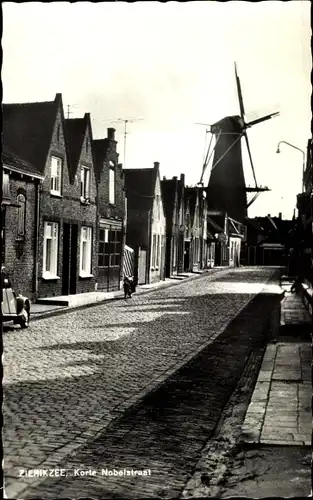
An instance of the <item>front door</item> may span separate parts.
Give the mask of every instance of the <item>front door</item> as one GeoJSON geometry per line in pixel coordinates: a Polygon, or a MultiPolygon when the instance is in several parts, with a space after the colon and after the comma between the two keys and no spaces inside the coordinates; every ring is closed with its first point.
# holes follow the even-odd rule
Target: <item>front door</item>
{"type": "Polygon", "coordinates": [[[189,271],[190,267],[190,241],[185,241],[184,258],[184,271],[189,271]]]}
{"type": "Polygon", "coordinates": [[[72,224],[71,227],[71,234],[70,257],[70,294],[76,294],[77,271],[77,256],[78,234],[78,225],[76,224],[72,224]]]}
{"type": "Polygon", "coordinates": [[[70,258],[70,224],[65,223],[63,227],[63,254],[62,277],[62,295],[68,295],[69,293],[69,280],[70,272],[69,274],[70,258]]]}

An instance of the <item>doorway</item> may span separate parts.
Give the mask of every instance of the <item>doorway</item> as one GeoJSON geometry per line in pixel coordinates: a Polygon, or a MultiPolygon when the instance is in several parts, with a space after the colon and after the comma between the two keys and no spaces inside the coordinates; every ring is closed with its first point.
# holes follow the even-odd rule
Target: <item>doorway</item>
{"type": "Polygon", "coordinates": [[[77,271],[77,255],[78,233],[78,225],[76,224],[72,224],[71,227],[71,234],[70,257],[70,294],[76,294],[77,271]]]}
{"type": "Polygon", "coordinates": [[[70,224],[64,223],[63,228],[63,253],[62,276],[62,295],[68,295],[69,293],[69,276],[70,254],[70,224]]]}
{"type": "Polygon", "coordinates": [[[189,271],[190,267],[190,241],[185,241],[184,258],[184,271],[189,271]]]}

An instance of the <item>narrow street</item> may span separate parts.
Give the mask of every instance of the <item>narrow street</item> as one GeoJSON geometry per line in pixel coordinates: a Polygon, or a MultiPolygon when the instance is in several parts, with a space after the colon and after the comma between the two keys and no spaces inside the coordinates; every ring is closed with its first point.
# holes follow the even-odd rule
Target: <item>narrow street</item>
{"type": "Polygon", "coordinates": [[[222,411],[235,388],[250,355],[264,345],[272,313],[278,301],[274,291],[280,271],[269,268],[239,268],[201,277],[125,301],[120,300],[33,322],[27,331],[9,330],[4,334],[4,466],[6,495],[11,498],[22,492],[22,497],[99,497],[104,498],[179,497],[198,460],[202,448],[212,435],[222,411]],[[21,469],[57,469],[67,469],[66,477],[35,478],[18,476],[21,469]],[[124,470],[150,470],[149,476],[107,476],[102,470],[124,470]],[[83,471],[96,471],[84,477],[75,476],[73,471],[78,468],[83,471]]]}

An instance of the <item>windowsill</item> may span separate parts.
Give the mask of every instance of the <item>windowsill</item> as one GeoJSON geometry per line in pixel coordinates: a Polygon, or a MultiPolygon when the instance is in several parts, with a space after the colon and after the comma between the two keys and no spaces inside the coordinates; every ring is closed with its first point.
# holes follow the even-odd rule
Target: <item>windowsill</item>
{"type": "Polygon", "coordinates": [[[51,197],[62,198],[64,197],[60,194],[61,193],[51,191],[50,194],[51,197]]]}
{"type": "Polygon", "coordinates": [[[25,236],[17,236],[15,239],[16,242],[25,242],[25,236]]]}
{"type": "Polygon", "coordinates": [[[47,281],[48,280],[56,280],[60,279],[60,277],[51,273],[45,273],[42,275],[42,279],[47,281]]]}
{"type": "Polygon", "coordinates": [[[83,279],[87,278],[91,278],[95,276],[93,274],[87,273],[81,271],[79,275],[79,277],[83,279]]]}
{"type": "Polygon", "coordinates": [[[90,200],[89,198],[85,198],[81,197],[80,200],[82,205],[90,205],[90,200]]]}
{"type": "Polygon", "coordinates": [[[115,207],[116,205],[116,203],[113,203],[109,202],[109,206],[111,207],[115,207]]]}

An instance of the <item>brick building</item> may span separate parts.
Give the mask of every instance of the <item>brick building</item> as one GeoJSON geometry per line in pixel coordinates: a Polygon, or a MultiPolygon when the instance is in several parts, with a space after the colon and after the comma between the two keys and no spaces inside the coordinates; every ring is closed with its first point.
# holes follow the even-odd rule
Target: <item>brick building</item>
{"type": "Polygon", "coordinates": [[[36,264],[38,256],[37,237],[39,218],[38,214],[40,187],[43,177],[37,169],[8,150],[3,143],[2,159],[3,163],[3,203],[1,208],[2,218],[2,262],[9,274],[15,291],[24,295],[31,299],[35,298],[37,285],[36,264]]]}
{"type": "Polygon", "coordinates": [[[197,271],[203,268],[203,261],[202,263],[204,248],[204,236],[206,241],[206,229],[204,229],[204,215],[206,219],[206,211],[204,211],[205,205],[205,199],[202,195],[203,193],[202,189],[197,186],[193,187],[186,187],[184,191],[185,203],[185,218],[186,226],[185,224],[184,251],[184,271],[197,271]]]}
{"type": "Polygon", "coordinates": [[[166,225],[163,205],[161,193],[161,188],[159,168],[159,163],[155,162],[153,168],[137,169],[124,169],[126,195],[127,201],[127,220],[126,241],[127,245],[136,250],[136,258],[135,275],[139,284],[155,282],[165,278],[165,245],[166,225]]]}
{"type": "Polygon", "coordinates": [[[93,291],[95,287],[95,260],[92,250],[96,217],[96,184],[92,169],[92,142],[89,114],[75,122],[76,126],[68,125],[66,130],[63,110],[62,95],[57,93],[53,101],[3,105],[4,127],[4,135],[7,146],[19,157],[33,165],[44,178],[40,188],[39,219],[37,238],[38,253],[36,275],[36,297],[49,297],[93,291]]]}
{"type": "Polygon", "coordinates": [[[97,221],[98,231],[98,290],[105,291],[116,290],[120,288],[120,283],[122,276],[124,248],[125,244],[125,203],[124,180],[122,166],[118,163],[117,142],[115,139],[115,129],[109,128],[107,134],[107,138],[94,140],[93,145],[95,164],[95,168],[97,183],[98,217],[97,221]]]}
{"type": "Polygon", "coordinates": [[[63,295],[94,291],[97,277],[97,251],[96,247],[97,229],[97,193],[92,144],[93,140],[89,113],[86,113],[83,118],[65,119],[65,136],[68,152],[69,182],[64,184],[64,195],[65,201],[63,209],[63,258],[62,291],[63,295]]]}
{"type": "Polygon", "coordinates": [[[181,174],[180,179],[176,177],[169,179],[164,178],[161,182],[161,187],[162,197],[166,221],[166,229],[165,274],[166,278],[176,274],[182,273],[184,268],[184,184],[184,174],[181,174]]]}

